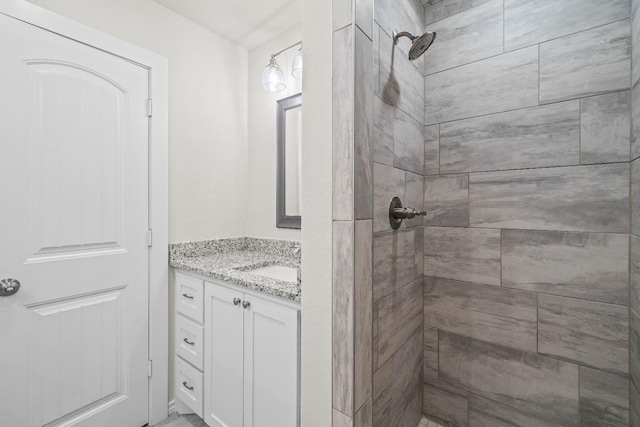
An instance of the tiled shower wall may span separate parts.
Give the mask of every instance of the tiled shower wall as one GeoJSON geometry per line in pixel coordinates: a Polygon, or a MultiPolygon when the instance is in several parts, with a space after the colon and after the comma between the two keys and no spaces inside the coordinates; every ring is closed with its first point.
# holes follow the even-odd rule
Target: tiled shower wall
{"type": "Polygon", "coordinates": [[[374,9],[372,0],[333,0],[333,171],[334,177],[333,202],[333,427],[352,426],[416,427],[420,421],[422,409],[423,285],[423,218],[405,221],[401,230],[392,231],[388,221],[388,207],[392,196],[399,196],[406,206],[422,208],[424,193],[424,61],[411,62],[406,58],[410,42],[403,40],[397,47],[392,44],[391,34],[394,29],[420,34],[424,26],[424,8],[418,0],[376,0],[374,9]]]}
{"type": "MultiPolygon", "coordinates": [[[[541,425],[584,426],[609,426],[638,425],[638,293],[635,285],[630,307],[629,241],[631,232],[630,185],[631,168],[640,170],[637,161],[630,164],[631,130],[631,82],[631,6],[629,0],[444,0],[425,5],[425,29],[438,32],[436,42],[425,56],[425,206],[428,211],[424,236],[424,414],[451,426],[541,425]],[[634,385],[630,387],[630,348],[634,385]],[[629,399],[635,399],[636,407],[630,412],[629,399]]],[[[631,249],[640,247],[639,227],[634,221],[631,249]]],[[[640,249],[633,249],[634,267],[640,265],[640,249]]]]}
{"type": "Polygon", "coordinates": [[[630,315],[630,372],[631,378],[630,397],[631,403],[630,410],[631,426],[640,427],[640,280],[640,9],[640,0],[632,0],[632,37],[633,41],[632,58],[632,141],[631,145],[632,191],[632,224],[630,242],[631,270],[630,315]]]}

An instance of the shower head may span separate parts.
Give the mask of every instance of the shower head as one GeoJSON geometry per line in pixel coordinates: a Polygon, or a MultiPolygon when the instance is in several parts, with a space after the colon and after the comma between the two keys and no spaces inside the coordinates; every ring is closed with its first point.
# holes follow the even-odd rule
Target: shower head
{"type": "Polygon", "coordinates": [[[429,31],[420,36],[414,36],[407,32],[402,32],[398,33],[395,29],[393,35],[394,44],[397,44],[399,38],[403,36],[408,38],[412,41],[412,45],[409,52],[409,59],[412,61],[416,59],[422,55],[431,45],[435,39],[437,33],[429,31]]]}

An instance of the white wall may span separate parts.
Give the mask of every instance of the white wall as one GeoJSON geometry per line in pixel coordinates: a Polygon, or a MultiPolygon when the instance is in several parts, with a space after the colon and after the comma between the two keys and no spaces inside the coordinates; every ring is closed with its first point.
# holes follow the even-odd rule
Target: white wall
{"type": "Polygon", "coordinates": [[[245,49],[181,17],[151,0],[31,0],[36,4],[164,56],[169,60],[170,131],[169,138],[169,163],[169,241],[173,242],[228,237],[245,236],[248,219],[223,214],[221,208],[225,206],[245,206],[247,175],[247,76],[248,53],[245,49]]]}
{"type": "Polygon", "coordinates": [[[276,120],[276,106],[277,100],[302,92],[302,81],[294,78],[291,74],[292,61],[298,50],[297,46],[277,56],[277,62],[285,73],[286,90],[279,92],[267,92],[261,87],[262,72],[269,61],[271,55],[293,44],[302,40],[302,25],[298,24],[249,51],[248,84],[248,120],[249,124],[248,135],[248,199],[247,208],[254,213],[243,220],[247,223],[247,235],[255,237],[301,240],[300,230],[276,228],[276,155],[277,151],[276,120]]]}

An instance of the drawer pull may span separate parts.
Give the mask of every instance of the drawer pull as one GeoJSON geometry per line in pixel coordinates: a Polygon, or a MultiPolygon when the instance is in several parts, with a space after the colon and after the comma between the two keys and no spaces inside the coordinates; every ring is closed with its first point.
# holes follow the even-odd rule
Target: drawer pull
{"type": "Polygon", "coordinates": [[[186,383],[186,381],[182,383],[184,387],[191,391],[194,390],[194,387],[190,386],[186,383]]]}
{"type": "Polygon", "coordinates": [[[194,299],[194,296],[186,294],[186,293],[181,294],[186,298],[190,299],[194,299]]]}
{"type": "Polygon", "coordinates": [[[194,344],[195,346],[195,342],[189,341],[188,338],[184,338],[183,341],[189,345],[193,346],[194,344]]]}

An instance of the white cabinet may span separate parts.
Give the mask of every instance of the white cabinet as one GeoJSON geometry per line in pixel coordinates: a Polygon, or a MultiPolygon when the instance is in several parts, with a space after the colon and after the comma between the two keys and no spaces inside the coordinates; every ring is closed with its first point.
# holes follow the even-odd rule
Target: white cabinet
{"type": "Polygon", "coordinates": [[[299,335],[299,310],[297,306],[286,305],[266,296],[260,296],[208,282],[205,287],[205,328],[207,335],[205,342],[205,422],[212,427],[294,427],[298,425],[299,335]]]}
{"type": "Polygon", "coordinates": [[[295,427],[299,425],[299,340],[300,308],[299,304],[224,282],[207,281],[176,271],[175,375],[176,389],[176,409],[181,413],[195,412],[211,427],[295,427]]]}

